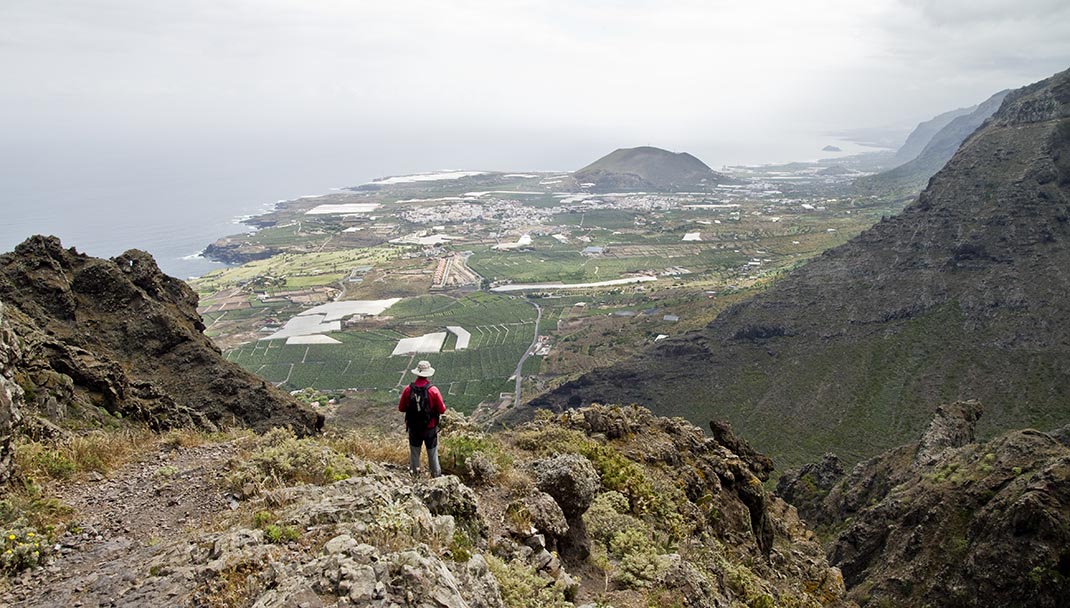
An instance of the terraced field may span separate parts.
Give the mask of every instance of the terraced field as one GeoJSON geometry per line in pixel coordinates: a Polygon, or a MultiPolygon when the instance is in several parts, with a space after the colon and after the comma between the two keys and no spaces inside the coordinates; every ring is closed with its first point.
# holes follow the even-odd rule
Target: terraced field
{"type": "Polygon", "coordinates": [[[289,390],[312,387],[322,390],[342,390],[352,388],[395,395],[413,378],[408,372],[421,358],[430,361],[437,371],[434,380],[446,396],[449,407],[470,413],[480,402],[496,400],[499,393],[512,390],[508,381],[517,363],[534,338],[536,310],[522,299],[483,293],[475,293],[458,299],[437,295],[406,299],[386,311],[383,316],[393,317],[385,328],[350,330],[330,335],[343,343],[338,345],[285,345],[283,340],[261,341],[241,346],[225,353],[228,359],[289,390]],[[472,333],[471,342],[466,350],[455,351],[456,337],[450,334],[441,353],[422,353],[411,356],[390,356],[399,339],[434,331],[443,331],[446,325],[460,325],[472,333]]]}

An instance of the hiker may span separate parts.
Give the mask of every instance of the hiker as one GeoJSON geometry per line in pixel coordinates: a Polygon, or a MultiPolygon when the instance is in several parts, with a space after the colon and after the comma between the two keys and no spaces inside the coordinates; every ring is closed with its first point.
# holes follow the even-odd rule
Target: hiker
{"type": "Polygon", "coordinates": [[[439,417],[447,410],[438,388],[432,385],[429,378],[436,372],[427,360],[418,363],[415,369],[410,370],[418,378],[405,388],[401,394],[398,410],[404,413],[410,448],[410,471],[414,476],[418,474],[421,445],[426,445],[428,457],[428,467],[432,477],[438,477],[441,473],[437,450],[439,417]]]}

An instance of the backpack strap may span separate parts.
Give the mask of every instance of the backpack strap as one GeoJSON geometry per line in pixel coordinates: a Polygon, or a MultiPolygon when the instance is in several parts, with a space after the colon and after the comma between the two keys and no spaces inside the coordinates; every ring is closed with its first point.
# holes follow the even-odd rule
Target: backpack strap
{"type": "Polygon", "coordinates": [[[428,403],[428,407],[431,417],[434,422],[434,428],[437,430],[439,426],[440,415],[431,404],[430,391],[432,388],[436,388],[433,384],[429,383],[426,388],[427,389],[428,403]]]}

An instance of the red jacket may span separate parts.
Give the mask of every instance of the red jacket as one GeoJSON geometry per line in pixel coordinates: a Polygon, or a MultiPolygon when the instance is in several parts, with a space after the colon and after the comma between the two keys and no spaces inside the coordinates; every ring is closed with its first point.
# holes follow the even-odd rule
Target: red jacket
{"type": "MultiPolygon", "coordinates": [[[[434,428],[437,423],[437,417],[445,412],[446,408],[441,393],[437,387],[431,386],[428,390],[428,398],[431,412],[437,415],[432,416],[428,424],[428,428],[434,428]]],[[[409,404],[409,398],[411,385],[407,385],[404,389],[401,395],[398,408],[399,412],[405,412],[409,404]]],[[[423,377],[416,379],[415,384],[420,387],[430,384],[430,381],[423,377]]]]}

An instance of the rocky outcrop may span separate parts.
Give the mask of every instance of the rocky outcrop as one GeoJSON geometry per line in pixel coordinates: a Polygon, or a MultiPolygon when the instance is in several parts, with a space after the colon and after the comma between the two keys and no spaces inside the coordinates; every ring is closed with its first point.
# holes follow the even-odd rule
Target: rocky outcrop
{"type": "Polygon", "coordinates": [[[14,436],[21,418],[20,412],[23,393],[22,389],[15,381],[16,366],[21,355],[21,349],[16,337],[6,321],[4,304],[0,301],[0,486],[6,483],[14,473],[14,436]]]}
{"type": "Polygon", "coordinates": [[[921,441],[901,447],[860,464],[836,484],[819,503],[797,503],[805,517],[834,533],[828,559],[841,568],[850,596],[864,606],[1064,606],[1070,597],[1070,490],[1070,449],[1050,435],[1033,430],[1013,431],[988,442],[976,443],[972,437],[981,407],[975,401],[942,406],[921,441]]]}
{"type": "Polygon", "coordinates": [[[976,425],[982,414],[982,407],[978,401],[966,401],[938,407],[929,428],[922,437],[914,456],[914,465],[921,467],[930,467],[942,459],[949,451],[974,442],[976,425]]]}
{"type": "Polygon", "coordinates": [[[826,454],[820,462],[807,464],[796,470],[787,471],[778,479],[775,491],[776,495],[796,507],[802,517],[814,523],[824,523],[820,515],[824,500],[846,473],[842,462],[835,454],[826,454]]]}
{"type": "Polygon", "coordinates": [[[231,265],[239,265],[258,260],[266,259],[283,252],[283,250],[254,243],[248,243],[238,238],[230,237],[225,237],[209,245],[203,250],[202,255],[209,259],[231,265]]]}
{"type": "Polygon", "coordinates": [[[726,418],[740,434],[783,467],[797,467],[833,451],[849,466],[899,445],[918,440],[938,404],[975,398],[990,407],[976,430],[982,438],[1025,425],[1050,429],[1070,418],[1070,360],[1065,354],[1070,338],[1070,120],[1070,70],[1007,95],[998,111],[962,145],[919,197],[898,216],[886,218],[846,244],[830,250],[782,278],[756,297],[729,308],[702,330],[664,340],[629,359],[589,373],[503,413],[503,422],[514,424],[540,408],[556,410],[598,402],[643,403],[662,415],[678,415],[702,425],[712,418],[726,418]]]}
{"type": "Polygon", "coordinates": [[[133,249],[111,260],[93,258],[62,247],[57,238],[36,236],[19,245],[14,252],[0,255],[0,298],[8,308],[6,319],[23,346],[15,374],[26,395],[26,405],[38,415],[57,421],[71,415],[93,420],[107,415],[133,419],[159,429],[190,426],[208,428],[238,424],[260,429],[287,425],[304,434],[315,430],[318,416],[280,391],[226,360],[203,333],[204,325],[196,312],[197,296],[185,283],[162,273],[150,255],[133,249]]]}
{"type": "Polygon", "coordinates": [[[686,605],[707,608],[734,606],[849,606],[839,570],[829,566],[818,543],[786,503],[764,493],[752,463],[684,421],[658,418],[640,407],[596,407],[484,438],[509,464],[504,477],[472,489],[453,476],[413,481],[404,465],[378,463],[330,452],[331,440],[278,433],[217,446],[169,447],[107,480],[68,492],[94,511],[84,520],[89,529],[70,532],[56,541],[55,562],[19,575],[10,589],[0,589],[0,603],[16,608],[33,606],[108,605],[122,607],[161,605],[290,607],[355,605],[496,608],[511,606],[567,608],[597,602],[604,605],[631,606],[686,600],[686,605]],[[352,471],[351,477],[323,485],[276,486],[285,466],[314,467],[316,458],[327,459],[333,471],[352,471]],[[225,477],[229,487],[250,484],[253,470],[267,474],[260,491],[237,496],[225,489],[206,485],[184,498],[191,485],[225,477]],[[586,536],[591,559],[573,559],[560,541],[571,537],[574,522],[586,536]],[[161,496],[170,497],[160,515],[128,517],[122,504],[150,504],[161,496]],[[139,539],[136,535],[158,525],[167,531],[159,537],[139,539]],[[225,512],[213,514],[193,505],[215,505],[225,512]],[[213,455],[214,462],[198,461],[197,455],[213,455]],[[274,463],[269,470],[251,463],[274,463]],[[624,434],[607,440],[606,431],[624,434]]]}

